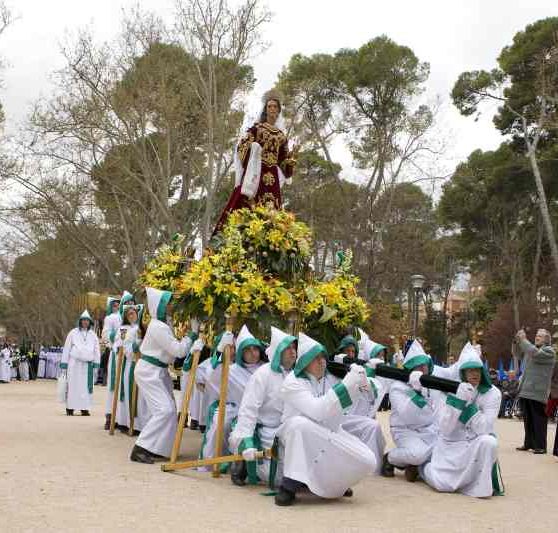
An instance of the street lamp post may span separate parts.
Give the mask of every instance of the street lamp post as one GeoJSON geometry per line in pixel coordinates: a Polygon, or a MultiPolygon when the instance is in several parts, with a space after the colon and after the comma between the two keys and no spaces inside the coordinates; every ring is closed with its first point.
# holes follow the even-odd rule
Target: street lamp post
{"type": "Polygon", "coordinates": [[[417,337],[418,326],[419,320],[419,297],[421,292],[422,292],[425,281],[425,277],[419,274],[411,275],[411,285],[413,289],[413,326],[412,330],[413,340],[417,337]]]}

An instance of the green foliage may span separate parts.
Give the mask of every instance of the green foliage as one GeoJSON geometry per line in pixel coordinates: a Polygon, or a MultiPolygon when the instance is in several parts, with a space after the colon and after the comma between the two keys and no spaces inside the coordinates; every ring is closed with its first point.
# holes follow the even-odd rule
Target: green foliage
{"type": "Polygon", "coordinates": [[[444,361],[447,356],[447,338],[445,322],[446,318],[442,312],[436,311],[430,311],[422,326],[422,335],[426,342],[426,348],[434,358],[444,361]]]}
{"type": "MultiPolygon", "coordinates": [[[[558,103],[542,99],[546,89],[543,77],[547,56],[552,48],[557,46],[558,17],[550,17],[533,23],[515,35],[512,44],[503,48],[498,58],[499,69],[493,69],[490,73],[484,70],[465,72],[460,75],[451,93],[454,104],[463,115],[470,115],[476,112],[481,101],[491,97],[496,97],[504,102],[494,119],[495,125],[504,135],[509,134],[519,137],[526,135],[521,116],[526,120],[527,127],[537,123],[540,127],[541,112],[543,103],[545,115],[555,115],[558,103]],[[497,93],[502,90],[502,95],[497,93]]],[[[551,129],[557,129],[555,124],[551,129]]]]}

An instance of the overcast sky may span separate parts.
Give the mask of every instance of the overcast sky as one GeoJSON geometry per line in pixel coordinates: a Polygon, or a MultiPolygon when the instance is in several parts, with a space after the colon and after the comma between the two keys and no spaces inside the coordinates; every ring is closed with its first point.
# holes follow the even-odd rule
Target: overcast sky
{"type": "MultiPolygon", "coordinates": [[[[332,53],[343,47],[355,48],[378,35],[385,34],[400,44],[410,46],[421,61],[430,62],[431,74],[427,84],[427,95],[432,98],[439,96],[445,104],[441,118],[442,127],[451,140],[447,158],[454,163],[464,158],[475,148],[490,149],[502,141],[491,122],[490,113],[478,121],[460,116],[449,103],[449,93],[457,76],[464,70],[493,68],[501,48],[510,43],[515,33],[540,18],[558,15],[558,0],[455,0],[448,2],[429,0],[392,0],[379,2],[374,0],[345,0],[338,2],[327,0],[270,0],[266,3],[275,15],[267,29],[266,37],[271,43],[269,49],[253,61],[257,82],[252,102],[273,85],[277,74],[293,54],[332,53]]],[[[6,0],[18,18],[0,39],[0,53],[8,63],[4,76],[4,88],[1,95],[7,117],[6,131],[13,132],[24,118],[33,100],[49,93],[49,73],[61,65],[59,43],[66,32],[90,24],[100,39],[110,39],[118,32],[121,11],[136,4],[137,0],[6,0]]],[[[168,20],[172,12],[172,0],[141,0],[139,5],[157,12],[168,20]]],[[[338,156],[346,166],[350,164],[348,154],[339,152],[338,156]]]]}

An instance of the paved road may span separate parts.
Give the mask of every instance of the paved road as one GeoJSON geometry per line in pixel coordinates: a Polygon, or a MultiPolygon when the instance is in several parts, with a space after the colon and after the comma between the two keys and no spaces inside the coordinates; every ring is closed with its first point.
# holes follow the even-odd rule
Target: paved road
{"type": "MultiPolygon", "coordinates": [[[[301,531],[305,533],[330,531],[435,532],[558,532],[558,460],[550,455],[538,456],[514,451],[522,436],[522,425],[519,421],[499,420],[500,456],[507,496],[481,501],[461,495],[437,494],[422,483],[408,484],[400,475],[395,479],[371,477],[356,486],[354,498],[326,501],[305,494],[293,508],[277,508],[270,497],[261,496],[259,487],[241,488],[233,486],[228,478],[214,479],[209,474],[189,471],[173,474],[162,473],[157,465],[138,465],[127,460],[134,440],[120,433],[111,438],[103,429],[104,388],[96,387],[93,417],[65,417],[63,407],[55,402],[55,383],[51,381],[0,384],[0,532],[36,531],[137,531],[240,532],[301,531]]],[[[193,457],[199,442],[199,433],[187,431],[183,451],[193,457]]],[[[388,418],[382,413],[381,422],[387,430],[388,418]]],[[[549,440],[554,438],[555,426],[551,426],[549,440]]]]}

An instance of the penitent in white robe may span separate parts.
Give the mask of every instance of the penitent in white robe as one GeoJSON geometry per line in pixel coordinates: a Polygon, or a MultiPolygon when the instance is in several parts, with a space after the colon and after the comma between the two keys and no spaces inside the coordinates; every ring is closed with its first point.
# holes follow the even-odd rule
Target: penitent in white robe
{"type": "MultiPolygon", "coordinates": [[[[283,409],[283,402],[280,396],[280,392],[284,379],[290,373],[281,367],[279,371],[274,371],[270,363],[266,363],[255,371],[248,381],[245,388],[240,405],[236,425],[229,438],[229,449],[236,454],[240,453],[239,449],[242,443],[254,442],[254,435],[261,445],[262,450],[272,448],[276,434],[281,424],[283,409]]],[[[279,469],[275,474],[275,480],[270,480],[270,459],[258,461],[256,473],[260,481],[272,481],[276,486],[280,484],[282,474],[279,469]]]]}
{"type": "Polygon", "coordinates": [[[343,429],[343,411],[352,404],[350,400],[343,406],[335,390],[328,387],[325,379],[318,380],[312,376],[297,377],[293,372],[284,379],[281,394],[284,404],[283,423],[277,432],[284,450],[283,476],[305,483],[313,493],[324,498],[340,498],[345,492],[377,468],[376,459],[367,445],[343,429]]]}
{"type": "Polygon", "coordinates": [[[455,397],[449,396],[447,401],[439,410],[439,436],[433,449],[431,460],[421,470],[421,475],[430,486],[441,492],[458,492],[475,497],[488,497],[493,495],[493,474],[498,478],[497,453],[497,439],[494,433],[494,426],[500,408],[501,392],[493,386],[483,394],[478,392],[471,406],[463,408],[455,397]]]}
{"type": "Polygon", "coordinates": [[[117,359],[117,354],[114,348],[114,343],[119,335],[120,335],[119,330],[122,320],[119,312],[115,312],[105,317],[101,336],[104,344],[110,348],[110,353],[107,365],[107,372],[108,376],[107,381],[105,408],[105,413],[110,414],[112,410],[113,393],[115,386],[116,367],[117,359]]]}
{"type": "MultiPolygon", "coordinates": [[[[175,337],[171,327],[163,321],[152,318],[148,326],[146,335],[142,342],[140,349],[142,357],[135,367],[134,373],[137,384],[145,399],[149,416],[135,444],[153,453],[166,457],[170,456],[177,427],[177,410],[173,390],[172,380],[168,370],[168,365],[173,363],[175,358],[182,358],[189,352],[192,342],[191,338],[185,337],[179,342],[175,337]]],[[[148,306],[151,317],[156,317],[160,298],[159,291],[154,290],[155,296],[151,295],[148,288],[148,306]]]]}
{"type": "Polygon", "coordinates": [[[5,348],[0,351],[0,381],[8,383],[10,382],[12,377],[11,358],[11,352],[9,348],[5,348]]]}
{"type": "MultiPolygon", "coordinates": [[[[134,375],[133,373],[136,365],[135,359],[135,355],[139,350],[139,345],[141,341],[139,334],[139,325],[123,326],[126,330],[126,335],[123,342],[119,334],[114,343],[114,350],[116,354],[122,345],[124,355],[121,376],[121,381],[119,389],[119,400],[117,404],[116,423],[121,426],[130,427],[131,403],[131,399],[134,375]]],[[[146,410],[146,404],[141,392],[138,387],[138,393],[136,415],[134,422],[134,429],[141,431],[148,417],[146,410]]]]}
{"type": "Polygon", "coordinates": [[[78,328],[74,328],[69,333],[66,339],[62,355],[61,364],[61,369],[67,369],[68,377],[68,395],[66,405],[67,409],[89,410],[91,408],[93,388],[93,376],[94,366],[100,365],[100,350],[99,341],[94,331],[90,329],[86,330],[78,328]]]}

